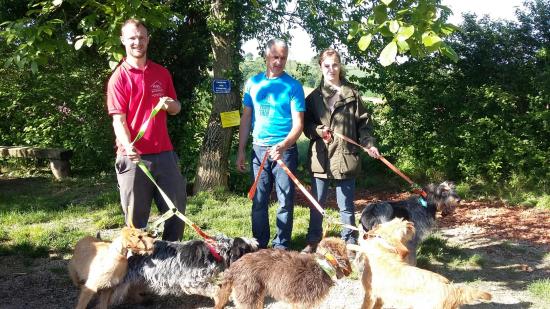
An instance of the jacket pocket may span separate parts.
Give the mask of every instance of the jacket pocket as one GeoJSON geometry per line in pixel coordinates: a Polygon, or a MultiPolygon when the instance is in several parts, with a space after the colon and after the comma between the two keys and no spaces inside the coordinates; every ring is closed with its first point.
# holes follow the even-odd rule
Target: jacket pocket
{"type": "Polygon", "coordinates": [[[316,173],[326,173],[327,157],[327,149],[322,140],[318,140],[311,146],[310,164],[310,168],[311,172],[316,173]]]}
{"type": "Polygon", "coordinates": [[[342,159],[340,162],[340,173],[346,175],[355,175],[359,172],[360,168],[360,160],[359,156],[357,152],[353,152],[345,151],[342,155],[342,159]]]}

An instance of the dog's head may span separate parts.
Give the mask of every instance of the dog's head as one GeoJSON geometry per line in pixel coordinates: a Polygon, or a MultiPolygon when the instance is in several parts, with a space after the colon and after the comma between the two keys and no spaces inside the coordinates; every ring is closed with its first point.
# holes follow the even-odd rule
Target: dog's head
{"type": "Polygon", "coordinates": [[[350,274],[352,270],[351,265],[347,252],[346,244],[343,240],[336,238],[332,237],[328,237],[322,239],[317,248],[317,253],[321,254],[330,262],[336,271],[336,277],[339,279],[350,274]]]}
{"type": "Polygon", "coordinates": [[[402,259],[406,258],[409,252],[405,244],[414,237],[415,229],[412,223],[400,218],[394,218],[393,220],[377,225],[373,229],[366,233],[361,233],[360,242],[360,246],[364,248],[372,245],[386,251],[397,253],[402,259]]]}
{"type": "Polygon", "coordinates": [[[152,253],[154,248],[154,244],[155,238],[149,233],[145,231],[139,229],[128,227],[123,227],[120,233],[120,236],[122,241],[123,247],[136,254],[143,255],[147,255],[152,253]]]}
{"type": "Polygon", "coordinates": [[[449,181],[445,181],[438,185],[430,184],[425,189],[428,195],[428,199],[430,199],[436,205],[436,209],[440,212],[442,216],[445,216],[453,214],[456,208],[460,203],[461,199],[457,193],[456,188],[454,183],[449,181]]]}
{"type": "Polygon", "coordinates": [[[237,237],[233,239],[233,241],[229,253],[229,265],[237,260],[245,254],[257,251],[258,249],[258,242],[253,238],[247,238],[237,237]]]}

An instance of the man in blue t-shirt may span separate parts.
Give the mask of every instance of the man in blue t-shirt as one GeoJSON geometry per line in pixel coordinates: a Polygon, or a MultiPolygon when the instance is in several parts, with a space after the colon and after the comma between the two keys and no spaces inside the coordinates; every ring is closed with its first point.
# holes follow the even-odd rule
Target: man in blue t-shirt
{"type": "Polygon", "coordinates": [[[245,161],[245,151],[249,134],[252,129],[253,143],[251,158],[253,180],[258,173],[262,161],[267,152],[268,157],[264,165],[263,171],[258,181],[256,190],[253,200],[251,217],[253,235],[258,241],[261,248],[267,248],[270,237],[268,210],[269,200],[273,185],[275,185],[279,206],[277,213],[277,232],[272,241],[272,248],[289,249],[293,223],[294,195],[294,183],[277,162],[280,159],[295,174],[298,161],[298,150],[295,143],[302,132],[305,107],[304,91],[301,84],[284,71],[288,54],[288,46],[284,41],[277,39],[272,39],[267,44],[265,51],[266,64],[267,70],[250,78],[245,85],[243,99],[244,108],[240,123],[239,134],[239,147],[236,162],[237,169],[242,172],[246,172],[245,161]]]}

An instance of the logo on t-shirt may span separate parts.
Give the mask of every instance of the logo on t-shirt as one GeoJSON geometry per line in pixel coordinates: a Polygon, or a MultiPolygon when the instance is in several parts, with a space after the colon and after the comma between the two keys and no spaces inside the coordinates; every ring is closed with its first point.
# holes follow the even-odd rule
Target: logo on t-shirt
{"type": "Polygon", "coordinates": [[[158,81],[158,80],[151,84],[151,91],[152,97],[163,97],[165,94],[165,92],[161,82],[162,81],[158,81]]]}

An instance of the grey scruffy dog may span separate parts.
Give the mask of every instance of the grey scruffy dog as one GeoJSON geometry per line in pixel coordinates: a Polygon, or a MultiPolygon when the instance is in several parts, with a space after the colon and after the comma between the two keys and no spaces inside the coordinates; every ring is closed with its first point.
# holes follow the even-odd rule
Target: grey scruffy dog
{"type": "Polygon", "coordinates": [[[409,250],[408,261],[409,265],[416,265],[416,249],[418,245],[428,234],[435,225],[436,212],[440,210],[442,217],[453,213],[456,207],[460,202],[461,198],[456,193],[454,183],[446,181],[438,185],[430,184],[422,189],[428,194],[425,200],[420,196],[414,196],[406,200],[400,201],[385,201],[368,204],[362,212],[360,220],[362,226],[365,231],[371,230],[375,225],[390,221],[395,217],[402,218],[413,223],[416,231],[415,237],[406,244],[409,250]]]}
{"type": "Polygon", "coordinates": [[[200,240],[194,240],[183,242],[155,241],[153,254],[146,256],[131,256],[128,260],[128,271],[122,284],[117,287],[114,294],[112,304],[118,304],[123,302],[138,303],[143,301],[141,293],[146,292],[153,293],[157,295],[171,295],[178,296],[195,294],[210,297],[217,303],[216,296],[219,289],[219,282],[221,274],[234,262],[245,254],[259,250],[257,240],[250,238],[230,238],[223,235],[214,236],[217,250],[223,261],[217,261],[204,241],[200,240]]]}

